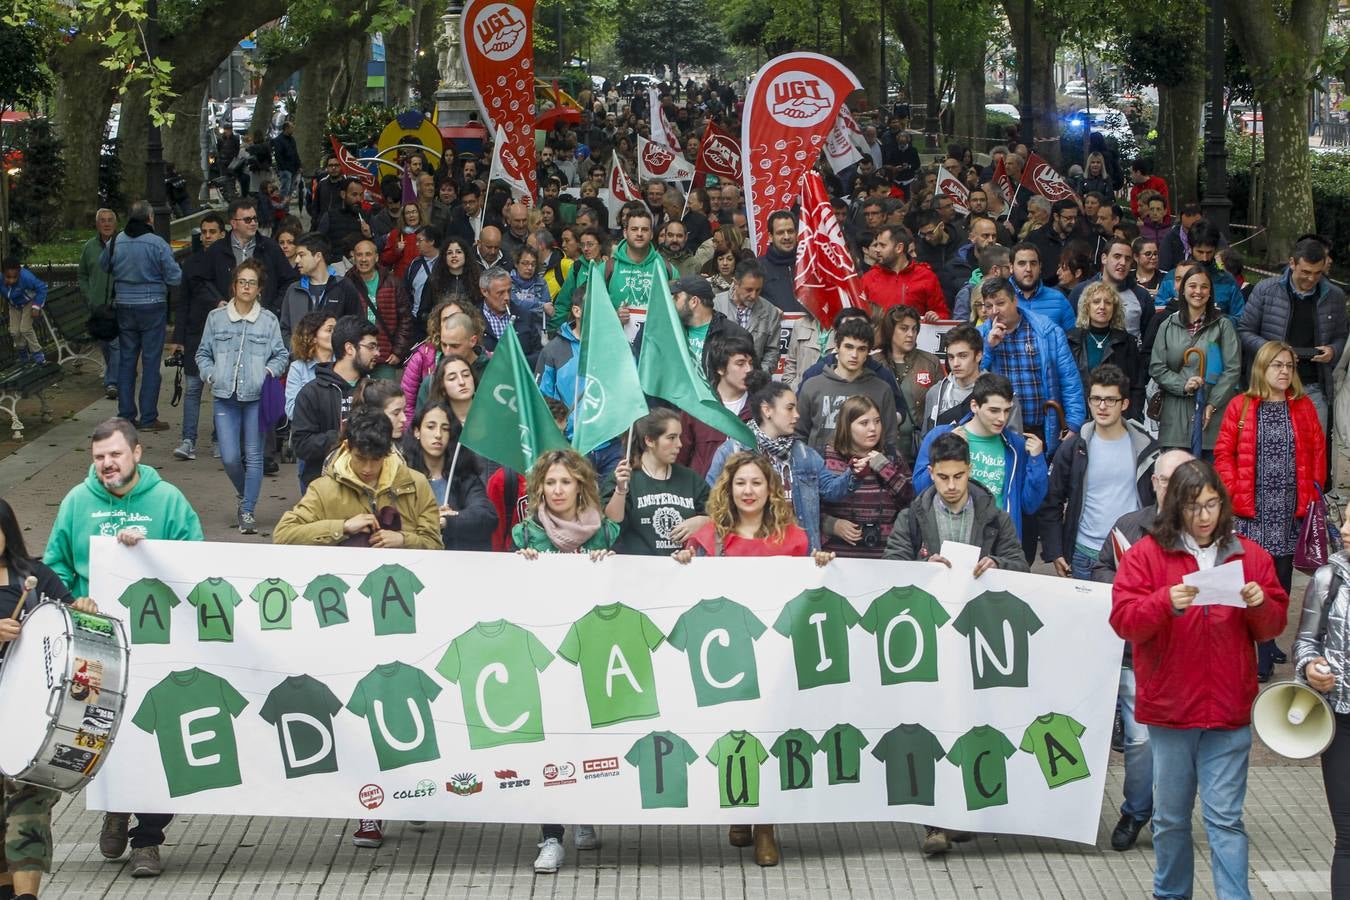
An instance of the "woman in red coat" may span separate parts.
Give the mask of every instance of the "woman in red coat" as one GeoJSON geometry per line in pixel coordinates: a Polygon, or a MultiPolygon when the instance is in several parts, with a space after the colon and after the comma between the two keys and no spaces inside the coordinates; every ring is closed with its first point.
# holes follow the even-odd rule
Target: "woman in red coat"
{"type": "MultiPolygon", "coordinates": [[[[836,554],[820,549],[811,554],[807,533],[797,524],[792,504],[785,495],[782,481],[767,457],[761,454],[743,451],[731,454],[709,493],[705,510],[711,520],[687,540],[685,547],[671,555],[679,562],[687,565],[695,556],[756,557],[813,555],[817,566],[827,565],[836,554]]],[[[732,846],[743,847],[753,843],[756,864],[775,867],[780,859],[773,825],[742,825],[730,827],[729,839],[732,846]]]]}
{"type": "MultiPolygon", "coordinates": [[[[1318,497],[1320,482],[1326,471],[1326,445],[1316,408],[1304,390],[1297,371],[1297,359],[1290,344],[1272,340],[1261,347],[1252,363],[1250,389],[1227,405],[1216,442],[1214,464],[1232,499],[1235,531],[1261,545],[1273,557],[1277,576],[1286,593],[1291,589],[1294,555],[1300,535],[1301,519],[1310,503],[1318,497]]],[[[1264,642],[1258,650],[1258,681],[1268,681],[1274,665],[1286,659],[1273,641],[1264,642]]]]}
{"type": "Polygon", "coordinates": [[[1191,819],[1198,788],[1211,854],[1217,896],[1248,897],[1248,840],[1242,820],[1251,739],[1250,708],[1257,691],[1254,641],[1270,640],[1284,629],[1289,596],[1278,582],[1270,555],[1256,543],[1232,532],[1232,508],[1227,492],[1211,464],[1192,460],[1173,471],[1155,527],[1122,556],[1114,586],[1110,624],[1121,637],[1132,642],[1137,688],[1135,719],[1149,727],[1155,799],[1152,829],[1155,855],[1154,896],[1169,898],[1192,897],[1194,858],[1191,819]],[[1185,576],[1231,563],[1241,567],[1242,589],[1219,597],[1219,604],[1196,605],[1199,589],[1183,582],[1185,576]]]}
{"type": "Polygon", "coordinates": [[[397,279],[402,280],[408,267],[419,255],[417,244],[417,231],[423,223],[420,209],[414,202],[402,205],[400,225],[392,230],[386,238],[385,245],[380,255],[380,264],[392,270],[397,279]]]}

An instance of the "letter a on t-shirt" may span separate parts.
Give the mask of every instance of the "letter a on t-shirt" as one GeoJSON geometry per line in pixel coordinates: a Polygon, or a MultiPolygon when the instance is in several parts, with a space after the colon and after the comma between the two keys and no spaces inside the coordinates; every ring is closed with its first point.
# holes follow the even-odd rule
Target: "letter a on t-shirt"
{"type": "Polygon", "coordinates": [[[359,590],[371,599],[374,624],[374,632],[377,636],[415,633],[415,596],[424,586],[414,573],[398,564],[386,564],[371,572],[359,586],[359,590]]]}

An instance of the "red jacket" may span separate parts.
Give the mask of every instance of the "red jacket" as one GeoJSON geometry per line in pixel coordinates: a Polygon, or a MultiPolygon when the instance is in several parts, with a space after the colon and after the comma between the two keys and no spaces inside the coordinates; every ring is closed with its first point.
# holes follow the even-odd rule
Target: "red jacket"
{"type": "Polygon", "coordinates": [[[1175,728],[1234,729],[1250,725],[1250,707],[1258,691],[1254,642],[1276,638],[1286,624],[1288,596],[1277,580],[1271,556],[1256,543],[1236,535],[1219,549],[1218,564],[1240,558],[1246,582],[1258,582],[1266,595],[1259,607],[1242,609],[1221,605],[1190,607],[1178,615],[1170,604],[1170,587],[1181,583],[1184,575],[1198,571],[1196,559],[1186,549],[1164,549],[1150,534],[1134,544],[1121,558],[1114,585],[1110,624],[1119,636],[1132,642],[1137,687],[1135,717],[1140,723],[1175,728]]]}
{"type": "Polygon", "coordinates": [[[1141,216],[1138,198],[1143,193],[1150,190],[1156,191],[1160,193],[1167,209],[1171,209],[1167,181],[1156,175],[1152,175],[1142,183],[1132,185],[1130,191],[1130,203],[1131,209],[1136,219],[1141,216]]]}
{"type": "MultiPolygon", "coordinates": [[[[744,538],[732,533],[723,537],[721,557],[750,557],[805,556],[810,554],[809,540],[804,530],[792,523],[785,532],[780,542],[765,538],[744,538]]],[[[687,540],[686,546],[701,550],[705,556],[717,556],[716,528],[710,521],[687,540]]]]}
{"type": "Polygon", "coordinates": [[[497,515],[498,524],[491,536],[492,550],[496,552],[511,552],[514,548],[511,533],[513,526],[527,518],[527,476],[512,472],[504,468],[498,468],[489,478],[486,484],[486,494],[497,515]],[[515,479],[517,496],[508,502],[506,481],[509,473],[515,479]]]}
{"type": "Polygon", "coordinates": [[[869,301],[884,310],[896,305],[905,304],[917,309],[921,315],[933,310],[943,320],[951,317],[937,276],[926,263],[914,261],[898,274],[885,266],[872,266],[861,280],[869,301]]]}
{"type": "MultiPolygon", "coordinates": [[[[1244,518],[1254,518],[1256,514],[1255,493],[1257,430],[1256,425],[1260,400],[1243,394],[1231,400],[1226,408],[1214,449],[1214,465],[1231,497],[1234,514],[1244,518]]],[[[1297,508],[1300,513],[1318,496],[1318,486],[1326,477],[1326,442],[1315,407],[1310,398],[1304,397],[1286,402],[1293,423],[1294,444],[1294,459],[1297,487],[1297,508]]]]}
{"type": "MultiPolygon", "coordinates": [[[[413,321],[405,280],[393,276],[389,271],[377,269],[379,280],[374,300],[379,352],[378,362],[383,363],[391,353],[398,357],[401,365],[406,363],[414,344],[413,321]]],[[[369,310],[370,300],[365,281],[353,272],[353,280],[363,300],[369,310]]]]}
{"type": "Polygon", "coordinates": [[[395,228],[388,236],[379,258],[380,264],[386,268],[391,268],[399,280],[403,279],[409,265],[420,255],[417,246],[417,233],[405,233],[402,228],[395,228]]]}

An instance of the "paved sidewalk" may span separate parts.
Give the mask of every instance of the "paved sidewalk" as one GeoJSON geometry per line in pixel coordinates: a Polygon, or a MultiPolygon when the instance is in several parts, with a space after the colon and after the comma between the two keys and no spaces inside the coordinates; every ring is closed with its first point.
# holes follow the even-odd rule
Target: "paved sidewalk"
{"type": "MultiPolygon", "coordinates": [[[[56,865],[42,896],[75,898],[170,897],[382,897],[769,898],[1130,898],[1150,895],[1153,860],[1147,831],[1134,851],[1121,854],[1109,850],[1109,834],[1117,819],[1122,770],[1113,766],[1103,804],[1097,847],[1013,836],[983,836],[934,861],[917,852],[922,832],[918,825],[882,823],[832,826],[784,826],[779,830],[784,862],[774,870],[756,867],[750,851],[730,848],[720,827],[602,828],[603,848],[578,855],[568,837],[568,865],[556,876],[535,876],[531,869],[538,832],[534,826],[430,823],[423,832],[403,823],[391,823],[382,850],[355,849],[349,842],[352,823],[328,820],[185,816],[171,824],[163,851],[167,873],[157,880],[131,880],[123,862],[104,862],[96,846],[102,814],[85,812],[82,796],[63,801],[55,816],[56,865]]],[[[1326,897],[1333,837],[1318,767],[1298,765],[1258,749],[1250,780],[1245,822],[1251,835],[1251,888],[1256,898],[1326,897]]],[[[60,498],[88,471],[88,435],[94,424],[115,412],[115,402],[99,400],[0,462],[0,493],[15,506],[31,550],[44,547],[60,498]]],[[[181,412],[164,404],[160,414],[176,426],[169,432],[146,435],[144,460],[184,491],[200,514],[208,540],[269,542],[271,526],[299,494],[293,465],[264,482],[257,537],[243,538],[233,529],[234,492],[207,442],[194,463],[172,459],[181,412]]],[[[1196,897],[1213,897],[1207,844],[1197,816],[1196,897]]],[[[210,436],[210,403],[202,414],[201,435],[210,436]]]]}

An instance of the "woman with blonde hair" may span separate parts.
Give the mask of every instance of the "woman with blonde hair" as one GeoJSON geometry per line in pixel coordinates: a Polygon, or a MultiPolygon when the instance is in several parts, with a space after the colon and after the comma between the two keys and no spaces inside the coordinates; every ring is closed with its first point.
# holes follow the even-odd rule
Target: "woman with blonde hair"
{"type": "MultiPolygon", "coordinates": [[[[768,458],[761,454],[741,450],[730,456],[709,493],[706,508],[710,521],[691,537],[684,548],[671,555],[678,563],[687,564],[696,556],[738,557],[813,556],[818,567],[827,565],[836,554],[820,549],[811,554],[809,539],[796,520],[792,504],[785,495],[781,478],[768,458]]],[[[736,847],[754,846],[755,862],[761,866],[776,866],[779,861],[779,851],[773,825],[739,825],[729,827],[729,842],[736,847]]]]}
{"type": "MultiPolygon", "coordinates": [[[[1322,474],[1326,472],[1326,443],[1315,405],[1305,392],[1297,371],[1298,362],[1292,346],[1282,341],[1268,341],[1258,351],[1251,366],[1249,390],[1227,404],[1215,446],[1214,466],[1232,499],[1235,531],[1262,546],[1273,558],[1278,580],[1287,593],[1291,588],[1294,556],[1307,506],[1320,495],[1322,474]]],[[[1258,649],[1258,681],[1268,681],[1275,663],[1285,661],[1274,640],[1263,642],[1258,649]]]]}
{"type": "Polygon", "coordinates": [[[1090,372],[1105,363],[1116,365],[1126,374],[1130,383],[1128,416],[1141,422],[1145,403],[1145,389],[1148,379],[1138,342],[1125,330],[1124,309],[1115,287],[1099,280],[1089,283],[1079,296],[1076,326],[1066,333],[1066,340],[1077,365],[1086,397],[1090,372]]]}
{"type": "Polygon", "coordinates": [[[1080,195],[1084,196],[1089,193],[1097,192],[1109,198],[1114,196],[1114,192],[1111,177],[1107,168],[1104,155],[1099,152],[1092,152],[1087,157],[1084,173],[1080,190],[1080,195]]]}

